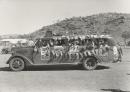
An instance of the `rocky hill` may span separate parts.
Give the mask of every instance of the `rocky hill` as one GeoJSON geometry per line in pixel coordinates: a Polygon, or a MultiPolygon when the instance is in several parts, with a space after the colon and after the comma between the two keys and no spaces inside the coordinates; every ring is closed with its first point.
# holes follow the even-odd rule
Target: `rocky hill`
{"type": "Polygon", "coordinates": [[[53,33],[61,35],[62,34],[107,34],[111,35],[118,41],[123,41],[123,38],[121,36],[124,31],[130,31],[130,14],[114,13],[104,13],[100,14],[94,15],[83,17],[78,17],[66,18],[65,20],[59,21],[56,23],[52,25],[42,27],[42,28],[30,34],[31,37],[35,38],[44,36],[46,31],[48,31],[48,30],[53,32],[53,33]]]}
{"type": "MultiPolygon", "coordinates": [[[[55,34],[62,35],[68,34],[66,35],[73,34],[107,34],[112,35],[115,39],[116,40],[120,42],[123,42],[122,33],[125,33],[123,32],[127,31],[126,33],[130,32],[130,14],[116,13],[100,13],[102,14],[98,14],[84,17],[77,17],[67,18],[54,24],[46,26],[43,26],[41,29],[37,30],[30,34],[21,35],[18,37],[23,38],[30,38],[30,37],[34,39],[34,38],[43,37],[45,35],[46,31],[51,31],[55,34]]],[[[127,38],[129,38],[128,36],[127,38]]]]}

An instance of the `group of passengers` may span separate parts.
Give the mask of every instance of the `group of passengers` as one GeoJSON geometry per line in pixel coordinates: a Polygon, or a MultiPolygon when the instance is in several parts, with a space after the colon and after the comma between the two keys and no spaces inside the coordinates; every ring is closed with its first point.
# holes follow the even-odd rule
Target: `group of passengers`
{"type": "MultiPolygon", "coordinates": [[[[109,49],[109,47],[107,43],[104,43],[106,42],[102,40],[100,41],[93,39],[80,39],[82,38],[73,39],[75,38],[71,39],[73,38],[65,40],[61,39],[56,39],[54,45],[55,46],[60,45],[58,46],[62,46],[66,45],[67,46],[68,44],[68,50],[67,48],[68,51],[67,52],[71,60],[71,56],[75,54],[78,60],[80,55],[82,57],[84,56],[82,55],[88,56],[89,55],[96,54],[96,49],[101,49],[102,53],[101,51],[102,54],[107,52],[109,49]],[[68,42],[65,42],[66,41],[68,42]]],[[[97,52],[98,54],[98,51],[97,52]]]]}
{"type": "MultiPolygon", "coordinates": [[[[112,49],[113,51],[113,53],[118,56],[119,54],[117,55],[118,51],[117,46],[113,46],[113,48],[110,47],[112,46],[109,46],[109,44],[107,40],[103,39],[88,39],[84,38],[84,39],[79,37],[75,38],[74,37],[72,38],[63,38],[65,39],[61,38],[51,39],[47,41],[43,40],[43,42],[41,39],[41,43],[37,44],[41,47],[42,46],[44,46],[58,48],[64,48],[69,55],[70,59],[72,57],[70,56],[74,54],[78,57],[76,58],[79,58],[79,53],[82,57],[81,53],[83,52],[83,55],[89,55],[97,53],[100,54],[105,55],[103,56],[107,55],[109,50],[112,49]],[[81,49],[80,47],[81,45],[81,49]]],[[[62,53],[62,52],[63,51],[59,52],[62,53]]]]}

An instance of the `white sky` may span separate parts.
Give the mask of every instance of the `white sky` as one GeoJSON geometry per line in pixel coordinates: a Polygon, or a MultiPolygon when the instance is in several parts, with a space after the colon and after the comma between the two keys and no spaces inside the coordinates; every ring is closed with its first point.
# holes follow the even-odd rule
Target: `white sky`
{"type": "Polygon", "coordinates": [[[130,0],[0,0],[0,35],[7,34],[24,34],[29,33],[41,28],[41,27],[55,23],[57,20],[61,20],[66,18],[70,18],[74,16],[85,16],[93,14],[108,12],[109,12],[130,13],[130,0]]]}

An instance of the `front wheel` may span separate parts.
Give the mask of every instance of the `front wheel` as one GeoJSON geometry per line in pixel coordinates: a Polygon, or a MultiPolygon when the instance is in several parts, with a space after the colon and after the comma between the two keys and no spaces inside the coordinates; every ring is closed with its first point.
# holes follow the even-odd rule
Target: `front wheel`
{"type": "Polygon", "coordinates": [[[93,58],[94,57],[91,57],[87,58],[87,59],[83,61],[83,68],[86,70],[94,70],[97,66],[97,59],[93,58]]]}
{"type": "Polygon", "coordinates": [[[9,63],[9,66],[11,70],[16,71],[21,71],[25,68],[25,64],[23,60],[24,59],[22,59],[18,57],[11,59],[9,63]]]}

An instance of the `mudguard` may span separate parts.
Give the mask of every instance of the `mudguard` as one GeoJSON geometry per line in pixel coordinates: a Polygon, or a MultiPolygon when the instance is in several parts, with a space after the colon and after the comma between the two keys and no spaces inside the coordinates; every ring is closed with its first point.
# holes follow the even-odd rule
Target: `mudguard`
{"type": "Polygon", "coordinates": [[[31,60],[23,55],[19,54],[15,55],[12,55],[8,60],[6,63],[6,64],[10,64],[9,63],[12,58],[19,57],[23,59],[25,61],[26,65],[33,65],[33,64],[32,60],[31,60]]]}
{"type": "Polygon", "coordinates": [[[97,59],[97,63],[103,62],[103,61],[99,56],[95,54],[93,57],[95,57],[97,59]]]}
{"type": "Polygon", "coordinates": [[[97,63],[99,63],[103,61],[99,56],[99,54],[98,56],[95,52],[85,51],[84,54],[86,58],[91,57],[95,57],[93,58],[97,59],[97,63]]]}

